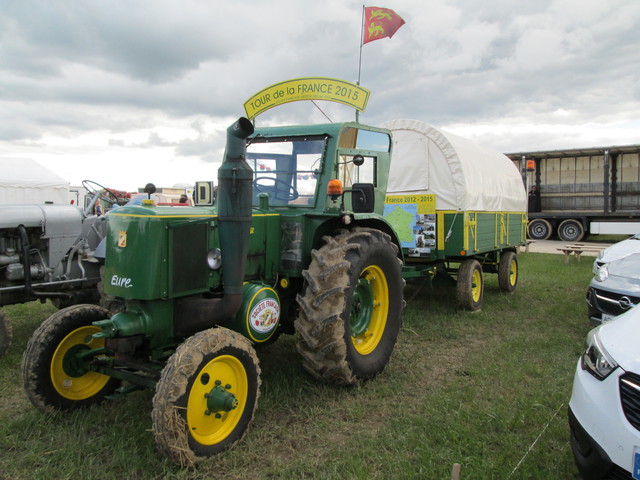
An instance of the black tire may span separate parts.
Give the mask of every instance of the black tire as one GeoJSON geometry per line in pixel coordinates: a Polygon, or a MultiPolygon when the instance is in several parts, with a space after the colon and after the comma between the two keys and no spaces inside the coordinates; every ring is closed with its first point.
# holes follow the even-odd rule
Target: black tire
{"type": "Polygon", "coordinates": [[[482,305],[484,285],[482,269],[480,264],[477,260],[469,259],[462,262],[459,267],[456,286],[456,295],[459,306],[467,310],[474,311],[480,309],[482,305]]]}
{"type": "Polygon", "coordinates": [[[173,461],[183,466],[190,466],[207,457],[220,453],[241,439],[252,421],[257,406],[260,387],[260,367],[255,351],[248,340],[238,333],[222,328],[214,328],[197,333],[180,345],[163,370],[153,401],[152,419],[154,436],[159,449],[173,461]],[[215,393],[217,400],[223,400],[224,407],[212,407],[208,403],[215,393]]]}
{"type": "Polygon", "coordinates": [[[584,228],[581,222],[577,220],[573,219],[567,219],[560,223],[557,230],[558,236],[561,240],[568,242],[577,242],[583,239],[585,232],[584,228]]]}
{"type": "Polygon", "coordinates": [[[398,248],[391,241],[390,236],[378,230],[362,228],[333,237],[324,237],[325,245],[311,253],[312,261],[308,269],[303,272],[305,282],[302,295],[297,296],[300,312],[295,325],[298,336],[297,349],[302,356],[304,368],[316,378],[329,383],[348,385],[372,378],[383,371],[389,360],[397,339],[402,320],[404,280],[401,275],[401,262],[397,256],[398,248]]]}
{"type": "Polygon", "coordinates": [[[92,326],[92,322],[109,318],[111,313],[96,305],[75,305],[56,312],[37,328],[28,342],[22,361],[22,375],[25,391],[32,404],[42,411],[69,410],[88,406],[99,402],[116,389],[120,382],[116,379],[87,369],[83,362],[73,361],[73,353],[104,346],[104,340],[91,339],[91,334],[101,331],[98,327],[92,326]]]}
{"type": "Polygon", "coordinates": [[[552,226],[547,220],[543,219],[534,219],[529,222],[527,231],[529,239],[538,240],[546,240],[550,238],[553,232],[552,226]]]}
{"type": "Polygon", "coordinates": [[[498,268],[498,282],[500,291],[507,293],[512,293],[516,288],[519,275],[517,255],[511,251],[501,253],[498,268]]]}
{"type": "Polygon", "coordinates": [[[8,350],[11,344],[12,338],[12,331],[11,326],[4,312],[0,308],[0,357],[2,357],[8,350]]]}

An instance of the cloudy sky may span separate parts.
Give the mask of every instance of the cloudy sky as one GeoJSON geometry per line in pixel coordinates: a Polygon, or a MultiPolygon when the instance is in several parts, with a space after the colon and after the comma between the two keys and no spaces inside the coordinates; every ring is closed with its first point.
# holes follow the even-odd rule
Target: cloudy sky
{"type": "MultiPolygon", "coordinates": [[[[75,185],[86,178],[115,189],[134,190],[150,181],[162,187],[215,179],[224,147],[226,127],[244,113],[243,104],[251,95],[274,83],[298,77],[320,76],[357,81],[362,1],[339,0],[246,0],[239,2],[208,0],[3,0],[0,9],[0,157],[28,157],[36,160],[75,185]]],[[[375,125],[394,118],[418,119],[504,152],[640,143],[640,3],[636,0],[492,0],[387,0],[366,5],[393,8],[407,23],[391,38],[365,44],[362,51],[362,86],[373,92],[361,122],[375,125]]],[[[257,125],[327,122],[323,114],[309,102],[297,102],[268,111],[257,117],[257,125]]],[[[355,111],[337,103],[317,102],[331,121],[353,121],[355,111]]]]}

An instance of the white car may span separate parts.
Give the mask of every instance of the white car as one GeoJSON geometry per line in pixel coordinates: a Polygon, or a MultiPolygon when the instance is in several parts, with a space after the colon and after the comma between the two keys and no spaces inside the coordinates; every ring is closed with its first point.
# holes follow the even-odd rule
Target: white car
{"type": "Polygon", "coordinates": [[[587,338],[587,348],[577,365],[569,408],[569,419],[572,452],[579,471],[585,480],[606,479],[640,479],[640,307],[637,307],[590,331],[587,338]]]}
{"type": "Polygon", "coordinates": [[[601,252],[594,263],[594,274],[596,274],[598,267],[610,262],[618,260],[622,258],[633,254],[640,253],[640,234],[636,234],[627,239],[610,246],[601,252]]]}
{"type": "Polygon", "coordinates": [[[602,251],[593,264],[593,272],[594,276],[590,283],[586,296],[588,317],[596,325],[610,320],[640,303],[640,233],[615,244],[602,251]]]}

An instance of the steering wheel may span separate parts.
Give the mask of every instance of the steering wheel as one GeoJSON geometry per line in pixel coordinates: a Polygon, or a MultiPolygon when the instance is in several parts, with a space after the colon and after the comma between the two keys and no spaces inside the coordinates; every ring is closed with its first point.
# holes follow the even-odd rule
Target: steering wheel
{"type": "Polygon", "coordinates": [[[96,182],[88,180],[83,180],[82,185],[92,196],[96,196],[101,199],[113,205],[118,204],[118,198],[115,193],[96,182]]]}
{"type": "Polygon", "coordinates": [[[295,187],[283,180],[273,177],[268,177],[265,176],[261,177],[256,177],[253,182],[254,188],[259,192],[268,192],[273,191],[274,199],[286,201],[291,201],[298,198],[299,194],[295,187]],[[263,180],[270,181],[274,184],[271,186],[267,185],[263,185],[258,182],[263,180]],[[278,185],[282,185],[283,188],[279,188],[278,185]]]}

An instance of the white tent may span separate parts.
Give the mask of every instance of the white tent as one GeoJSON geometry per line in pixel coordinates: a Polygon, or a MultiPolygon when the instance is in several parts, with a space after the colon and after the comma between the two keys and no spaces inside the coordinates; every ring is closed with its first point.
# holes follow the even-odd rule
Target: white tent
{"type": "Polygon", "coordinates": [[[511,160],[501,153],[480,146],[466,139],[437,129],[425,123],[415,120],[393,120],[382,125],[393,132],[393,145],[392,160],[387,191],[387,195],[412,194],[436,194],[436,210],[511,212],[527,212],[527,196],[520,173],[511,160]]]}
{"type": "Polygon", "coordinates": [[[1,157],[0,162],[0,204],[41,204],[48,202],[59,204],[69,204],[69,182],[39,164],[33,160],[24,158],[11,158],[1,157]]]}

